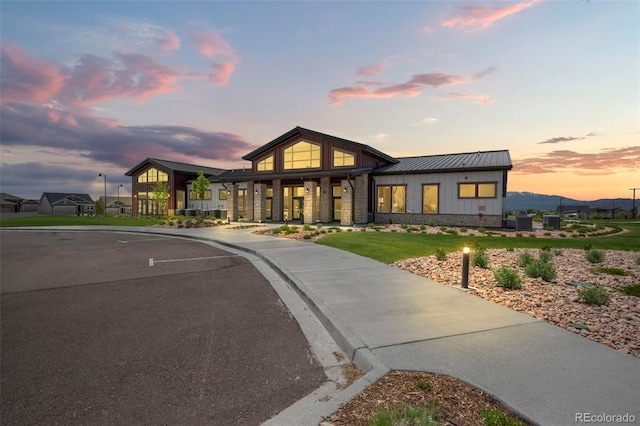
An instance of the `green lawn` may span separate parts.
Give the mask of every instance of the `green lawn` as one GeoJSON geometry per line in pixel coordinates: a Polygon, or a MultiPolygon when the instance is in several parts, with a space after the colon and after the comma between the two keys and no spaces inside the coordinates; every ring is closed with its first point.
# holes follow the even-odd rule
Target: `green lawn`
{"type": "Polygon", "coordinates": [[[79,216],[42,216],[23,217],[11,218],[0,220],[0,227],[48,226],[72,226],[95,225],[128,226],[150,226],[161,222],[161,220],[155,218],[120,216],[119,217],[113,216],[79,216]]]}
{"type": "Polygon", "coordinates": [[[588,244],[593,248],[604,249],[640,251],[640,221],[620,220],[599,222],[605,225],[614,224],[628,230],[629,232],[600,237],[535,238],[531,238],[525,232],[523,237],[507,237],[491,236],[479,237],[458,235],[378,232],[343,232],[329,234],[317,241],[317,243],[345,250],[386,263],[391,263],[398,260],[423,256],[434,254],[436,249],[441,248],[448,252],[461,251],[464,246],[475,247],[479,246],[487,249],[496,248],[571,248],[584,249],[588,244]]]}

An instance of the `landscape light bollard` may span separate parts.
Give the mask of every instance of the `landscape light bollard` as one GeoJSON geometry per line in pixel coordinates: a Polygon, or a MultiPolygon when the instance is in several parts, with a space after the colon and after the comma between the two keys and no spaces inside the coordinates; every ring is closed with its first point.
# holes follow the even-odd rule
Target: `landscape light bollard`
{"type": "Polygon", "coordinates": [[[466,289],[467,287],[468,289],[468,282],[469,266],[470,248],[468,247],[464,247],[463,250],[463,257],[462,274],[461,287],[466,289]]]}

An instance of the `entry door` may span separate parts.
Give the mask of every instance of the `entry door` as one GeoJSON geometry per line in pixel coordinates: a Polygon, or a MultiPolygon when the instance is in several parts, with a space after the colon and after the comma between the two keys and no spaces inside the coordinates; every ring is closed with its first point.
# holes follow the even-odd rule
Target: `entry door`
{"type": "Polygon", "coordinates": [[[303,213],[304,201],[304,197],[293,197],[292,208],[292,217],[294,220],[299,219],[303,213]]]}

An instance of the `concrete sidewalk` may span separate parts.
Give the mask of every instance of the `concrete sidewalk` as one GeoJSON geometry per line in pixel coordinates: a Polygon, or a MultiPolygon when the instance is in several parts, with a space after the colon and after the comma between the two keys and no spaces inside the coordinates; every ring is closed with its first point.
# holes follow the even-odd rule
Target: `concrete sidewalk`
{"type": "MultiPolygon", "coordinates": [[[[343,395],[328,402],[313,401],[313,396],[272,419],[268,424],[317,424],[343,403],[390,370],[408,370],[444,373],[461,379],[491,394],[532,422],[542,425],[572,425],[589,416],[613,416],[629,414],[640,422],[640,360],[541,321],[433,281],[354,254],[315,244],[252,234],[253,229],[202,228],[195,229],[112,228],[107,229],[129,232],[161,233],[212,241],[256,256],[276,270],[302,297],[342,349],[367,375],[348,389],[343,395]]],[[[107,230],[104,226],[80,229],[107,230]]]]}

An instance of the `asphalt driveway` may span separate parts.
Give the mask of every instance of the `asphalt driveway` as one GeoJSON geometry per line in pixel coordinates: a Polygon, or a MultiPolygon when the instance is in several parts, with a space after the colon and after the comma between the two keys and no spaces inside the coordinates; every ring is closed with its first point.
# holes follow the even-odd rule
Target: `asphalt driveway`
{"type": "Polygon", "coordinates": [[[245,258],[199,242],[175,238],[121,233],[79,232],[1,232],[0,286],[1,290],[1,424],[205,424],[210,425],[259,424],[318,387],[326,378],[300,329],[266,279],[245,258]]]}

